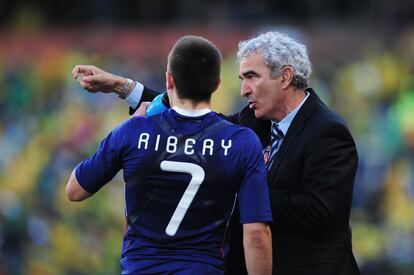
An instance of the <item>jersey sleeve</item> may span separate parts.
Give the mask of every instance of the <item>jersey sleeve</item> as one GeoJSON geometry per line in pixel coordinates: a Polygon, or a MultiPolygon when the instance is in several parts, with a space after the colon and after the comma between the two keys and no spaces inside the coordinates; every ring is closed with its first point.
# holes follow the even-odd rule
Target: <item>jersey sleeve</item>
{"type": "Polygon", "coordinates": [[[243,139],[243,148],[242,153],[243,165],[242,170],[244,174],[242,182],[240,186],[238,198],[239,199],[240,219],[240,223],[268,222],[272,221],[272,216],[269,198],[269,193],[267,183],[267,171],[264,163],[262,150],[260,142],[257,136],[250,130],[245,132],[243,139]]]}
{"type": "Polygon", "coordinates": [[[113,178],[122,167],[122,158],[123,148],[125,147],[128,134],[128,122],[127,122],[119,126],[109,133],[109,135],[101,141],[99,147],[94,155],[78,164],[76,168],[76,178],[81,186],[87,191],[94,194],[96,192],[113,178]]]}

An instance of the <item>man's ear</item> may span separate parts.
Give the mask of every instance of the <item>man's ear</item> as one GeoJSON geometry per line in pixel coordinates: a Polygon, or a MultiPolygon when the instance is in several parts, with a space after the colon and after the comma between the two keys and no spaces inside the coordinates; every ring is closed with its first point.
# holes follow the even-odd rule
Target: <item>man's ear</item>
{"type": "Polygon", "coordinates": [[[284,89],[288,88],[290,84],[291,84],[293,80],[293,76],[294,72],[292,67],[290,66],[285,66],[282,68],[281,75],[281,79],[282,83],[281,84],[283,89],[284,89]]]}
{"type": "Polygon", "coordinates": [[[166,87],[167,91],[173,89],[175,85],[173,76],[172,76],[171,72],[168,72],[167,70],[166,75],[166,87]]]}

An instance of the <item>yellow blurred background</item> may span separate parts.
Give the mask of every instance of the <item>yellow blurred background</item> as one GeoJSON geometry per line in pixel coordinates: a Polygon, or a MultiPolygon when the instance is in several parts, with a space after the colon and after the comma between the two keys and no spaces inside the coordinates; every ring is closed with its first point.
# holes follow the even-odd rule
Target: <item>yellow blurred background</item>
{"type": "Polygon", "coordinates": [[[125,226],[122,178],[120,174],[98,194],[87,201],[78,204],[67,202],[64,188],[71,171],[77,163],[94,152],[99,141],[114,127],[129,118],[127,104],[113,95],[87,94],[70,75],[75,64],[94,64],[110,72],[129,77],[155,89],[163,89],[167,54],[174,42],[184,34],[202,35],[216,44],[223,52],[222,84],[214,96],[213,106],[216,111],[228,113],[238,110],[247,103],[239,95],[238,65],[235,60],[238,42],[269,29],[285,32],[307,45],[313,67],[311,85],[330,107],[346,119],[357,143],[360,159],[353,200],[352,222],[354,251],[363,274],[371,275],[414,274],[414,11],[414,1],[298,1],[193,1],[110,1],[14,1],[2,0],[0,7],[0,275],[39,274],[118,274],[122,235],[125,226]]]}

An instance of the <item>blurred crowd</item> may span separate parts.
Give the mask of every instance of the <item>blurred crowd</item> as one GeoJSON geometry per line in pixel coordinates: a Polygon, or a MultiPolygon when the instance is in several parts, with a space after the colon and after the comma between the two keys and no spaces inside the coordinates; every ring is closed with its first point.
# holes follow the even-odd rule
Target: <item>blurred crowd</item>
{"type": "MultiPolygon", "coordinates": [[[[80,88],[76,80],[71,78],[71,70],[75,64],[95,64],[113,73],[139,80],[150,88],[163,89],[166,56],[174,41],[190,30],[154,28],[147,30],[126,29],[122,33],[101,29],[94,30],[93,36],[90,29],[65,30],[61,28],[42,32],[21,33],[4,31],[0,33],[0,275],[111,274],[119,273],[120,244],[124,227],[123,181],[120,173],[99,195],[79,204],[71,203],[66,199],[64,188],[71,171],[78,162],[95,151],[99,141],[114,127],[129,117],[126,103],[112,95],[90,94],[80,88]]],[[[414,28],[385,37],[379,34],[370,36],[369,32],[338,28],[304,29],[273,26],[281,31],[285,31],[307,44],[313,64],[313,76],[311,85],[330,107],[346,118],[357,143],[360,159],[354,194],[352,221],[354,251],[363,274],[414,274],[414,28]]],[[[215,111],[229,113],[247,104],[239,95],[238,67],[235,57],[238,40],[248,37],[260,29],[228,32],[198,28],[191,33],[202,35],[216,43],[223,51],[222,85],[212,98],[215,111]]]]}

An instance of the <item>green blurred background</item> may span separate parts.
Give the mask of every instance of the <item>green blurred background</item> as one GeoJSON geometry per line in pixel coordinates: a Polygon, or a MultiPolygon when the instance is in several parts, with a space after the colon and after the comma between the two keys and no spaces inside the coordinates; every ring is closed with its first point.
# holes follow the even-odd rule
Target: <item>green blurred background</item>
{"type": "Polygon", "coordinates": [[[354,251],[363,274],[371,275],[414,274],[414,1],[404,0],[277,1],[255,0],[224,1],[156,0],[148,1],[116,0],[74,1],[18,1],[0,0],[0,275],[41,274],[118,274],[122,235],[125,226],[122,178],[120,174],[97,195],[82,203],[67,202],[64,188],[71,171],[78,162],[94,152],[99,141],[115,126],[128,118],[126,103],[112,95],[88,94],[71,77],[71,70],[75,64],[95,64],[111,72],[139,80],[150,88],[163,89],[167,54],[176,39],[185,34],[202,35],[216,43],[223,53],[222,84],[213,101],[214,110],[230,113],[247,104],[239,95],[240,84],[235,56],[238,42],[269,29],[282,31],[307,44],[313,66],[311,85],[330,107],[346,119],[356,140],[360,161],[354,193],[352,220],[354,251]]]}

